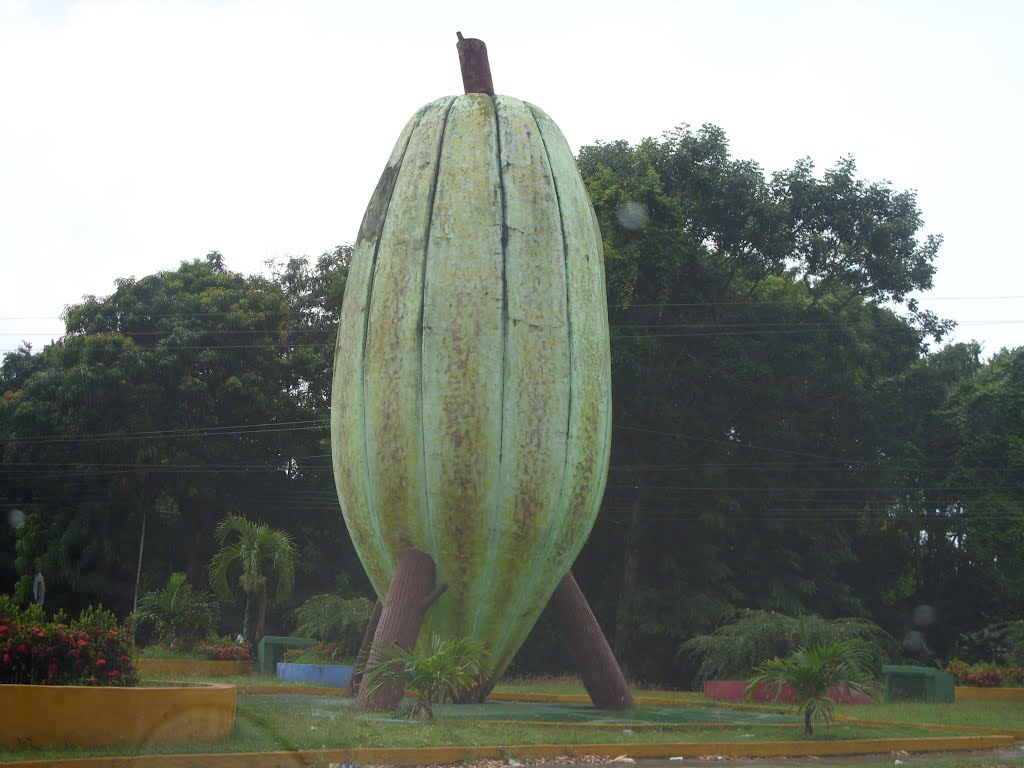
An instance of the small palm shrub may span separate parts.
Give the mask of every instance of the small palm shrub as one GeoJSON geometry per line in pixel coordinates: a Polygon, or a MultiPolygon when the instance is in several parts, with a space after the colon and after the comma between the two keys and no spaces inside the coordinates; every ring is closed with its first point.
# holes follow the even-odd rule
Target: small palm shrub
{"type": "Polygon", "coordinates": [[[186,573],[172,573],[163,589],[150,592],[140,598],[137,609],[128,619],[137,628],[152,627],[159,643],[171,645],[181,650],[189,650],[200,639],[211,633],[216,627],[219,617],[219,606],[211,594],[203,590],[194,589],[189,583],[186,573]]]}
{"type": "Polygon", "coordinates": [[[365,671],[364,683],[372,694],[385,685],[401,685],[414,692],[415,702],[409,717],[416,719],[432,719],[434,705],[449,702],[476,685],[490,673],[487,663],[488,652],[484,643],[467,638],[444,639],[435,633],[429,633],[427,638],[409,652],[395,645],[385,650],[378,663],[365,671]]]}
{"type": "Polygon", "coordinates": [[[799,648],[857,640],[864,644],[872,668],[878,668],[899,654],[899,645],[893,637],[871,621],[855,618],[827,619],[814,615],[791,617],[780,613],[756,610],[746,610],[738,613],[734,620],[721,626],[713,633],[692,638],[680,646],[678,653],[700,661],[696,676],[697,683],[712,679],[747,679],[765,659],[788,656],[799,648]]]}
{"type": "Polygon", "coordinates": [[[291,612],[289,619],[296,626],[292,636],[315,638],[323,644],[332,646],[334,661],[354,657],[358,650],[374,604],[368,599],[359,597],[347,598],[334,594],[313,595],[291,612]]]}
{"type": "Polygon", "coordinates": [[[785,658],[773,658],[758,667],[747,688],[748,695],[761,685],[774,686],[773,701],[777,702],[787,689],[794,691],[793,706],[804,713],[805,735],[812,735],[814,722],[832,723],[834,719],[834,703],[830,694],[835,689],[863,692],[873,699],[877,698],[878,682],[872,670],[873,659],[869,646],[858,639],[830,644],[820,644],[798,649],[785,658]]]}

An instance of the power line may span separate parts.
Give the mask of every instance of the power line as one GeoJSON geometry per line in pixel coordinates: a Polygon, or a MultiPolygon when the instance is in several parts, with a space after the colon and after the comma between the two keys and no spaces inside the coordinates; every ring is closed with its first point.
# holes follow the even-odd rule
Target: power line
{"type": "Polygon", "coordinates": [[[172,438],[202,436],[257,434],[321,429],[330,424],[329,419],[317,419],[286,422],[268,422],[250,425],[235,425],[186,428],[167,430],[153,430],[134,432],[115,432],[80,435],[71,437],[55,435],[28,437],[24,438],[10,437],[5,439],[6,443],[27,444],[34,444],[99,441],[129,439],[172,438]]]}
{"type": "MultiPolygon", "coordinates": [[[[263,316],[293,315],[301,317],[303,312],[293,309],[276,311],[272,310],[258,310],[235,309],[209,312],[147,313],[133,315],[120,315],[120,320],[189,317],[217,317],[236,314],[263,316]]],[[[660,307],[749,306],[788,304],[792,303],[791,299],[777,300],[715,301],[666,303],[632,303],[608,304],[609,308],[621,309],[660,307]]],[[[1020,300],[1024,299],[1024,295],[990,295],[988,296],[964,296],[922,297],[924,301],[1020,300]]],[[[26,317],[0,317],[0,321],[34,321],[63,320],[60,316],[30,316],[26,317]]]]}

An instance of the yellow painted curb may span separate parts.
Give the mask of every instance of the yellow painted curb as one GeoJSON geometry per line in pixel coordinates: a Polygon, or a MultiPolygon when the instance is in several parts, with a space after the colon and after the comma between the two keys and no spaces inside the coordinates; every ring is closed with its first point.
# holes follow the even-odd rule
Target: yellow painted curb
{"type": "Polygon", "coordinates": [[[212,677],[242,675],[247,674],[251,668],[251,663],[243,661],[212,661],[177,659],[137,659],[134,664],[141,675],[150,676],[179,677],[202,676],[212,677]]]}
{"type": "Polygon", "coordinates": [[[1024,703],[1024,688],[985,688],[959,686],[955,687],[955,701],[1016,702],[1024,703]]]}
{"type": "Polygon", "coordinates": [[[290,694],[311,695],[317,695],[343,697],[348,696],[346,688],[312,686],[312,685],[275,685],[271,686],[238,686],[239,694],[252,695],[290,694]]]}
{"type": "MultiPolygon", "coordinates": [[[[518,725],[526,725],[542,727],[561,727],[629,730],[650,729],[681,730],[693,730],[738,729],[743,728],[745,724],[705,722],[701,723],[691,722],[667,722],[645,723],[626,722],[608,723],[574,722],[535,721],[515,720],[480,720],[476,722],[495,724],[518,725]]],[[[795,723],[757,723],[757,728],[804,728],[803,722],[795,723]]]]}
{"type": "Polygon", "coordinates": [[[819,756],[841,756],[884,753],[900,750],[911,752],[983,750],[1013,747],[1014,739],[1008,736],[882,739],[826,742],[793,741],[788,742],[534,745],[507,747],[369,748],[263,753],[160,755],[112,758],[93,758],[47,761],[15,761],[17,768],[167,768],[283,768],[340,763],[386,764],[400,766],[463,762],[476,759],[500,759],[506,757],[525,759],[549,759],[565,755],[590,755],[612,758],[623,754],[633,758],[647,758],[720,756],[734,758],[753,758],[819,756]]]}
{"type": "Polygon", "coordinates": [[[171,744],[214,741],[229,737],[234,729],[236,713],[236,690],[235,686],[214,684],[182,687],[118,687],[23,685],[3,684],[0,690],[0,745],[13,748],[34,745],[84,746],[171,744]]]}

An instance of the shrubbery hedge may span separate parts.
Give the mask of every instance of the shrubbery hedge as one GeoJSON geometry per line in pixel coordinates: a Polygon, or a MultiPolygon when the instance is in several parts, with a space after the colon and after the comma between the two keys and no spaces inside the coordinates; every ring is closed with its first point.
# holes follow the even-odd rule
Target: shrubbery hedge
{"type": "Polygon", "coordinates": [[[17,611],[7,602],[0,613],[0,683],[11,684],[84,685],[135,685],[139,679],[132,660],[133,638],[130,630],[119,626],[113,614],[102,609],[87,608],[76,621],[66,622],[62,614],[50,621],[41,621],[41,611],[17,611]]]}
{"type": "Polygon", "coordinates": [[[969,664],[960,660],[954,659],[947,664],[945,671],[954,677],[957,685],[975,687],[1024,686],[1024,666],[1014,665],[1001,666],[996,664],[986,663],[969,664]]]}
{"type": "Polygon", "coordinates": [[[181,659],[223,661],[248,661],[252,660],[251,647],[247,644],[237,644],[229,638],[209,638],[187,649],[180,647],[175,643],[165,644],[153,644],[139,650],[136,654],[137,658],[156,659],[181,659]]]}

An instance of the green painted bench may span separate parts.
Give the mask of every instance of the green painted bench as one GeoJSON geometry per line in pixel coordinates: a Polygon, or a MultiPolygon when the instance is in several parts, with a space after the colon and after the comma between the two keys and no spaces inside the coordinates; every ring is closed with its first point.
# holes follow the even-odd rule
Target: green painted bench
{"type": "Polygon", "coordinates": [[[257,648],[257,663],[258,671],[262,674],[276,674],[276,663],[283,654],[284,649],[288,647],[306,647],[316,645],[317,640],[310,638],[275,636],[264,636],[259,642],[257,648]]]}

